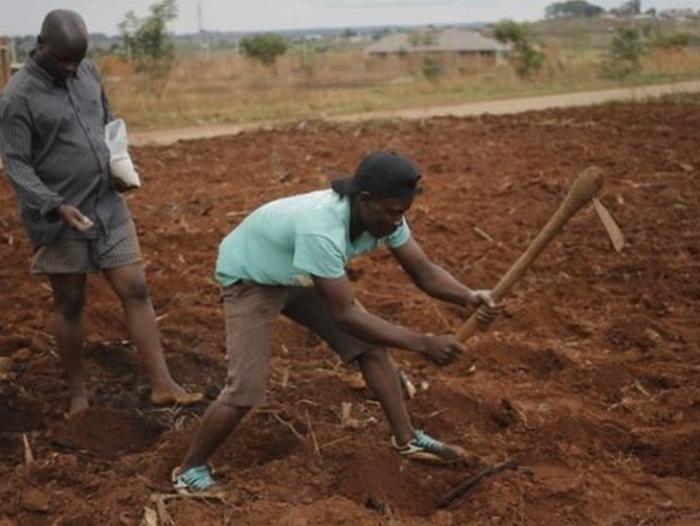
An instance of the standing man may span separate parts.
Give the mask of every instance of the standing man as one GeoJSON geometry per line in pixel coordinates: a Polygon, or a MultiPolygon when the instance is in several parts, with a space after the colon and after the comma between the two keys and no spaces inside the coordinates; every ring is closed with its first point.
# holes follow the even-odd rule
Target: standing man
{"type": "Polygon", "coordinates": [[[478,319],[487,324],[501,312],[488,291],[474,291],[461,284],[445,270],[429,260],[411,234],[404,217],[420,190],[420,173],[411,161],[393,153],[380,151],[364,157],[352,177],[335,180],[331,189],[299,195],[270,202],[252,213],[221,242],[216,272],[223,289],[229,368],[227,382],[218,399],[209,407],[182,463],[173,473],[174,488],[180,492],[206,491],[215,484],[207,461],[250,409],[265,401],[275,318],[281,313],[316,333],[347,363],[356,361],[367,384],[377,397],[389,421],[393,434],[391,442],[395,450],[408,458],[443,463],[457,462],[464,454],[460,447],[444,443],[413,427],[405,403],[398,373],[387,347],[413,351],[440,365],[451,364],[464,349],[453,335],[425,335],[390,323],[368,312],[356,300],[345,269],[350,259],[386,245],[418,287],[432,297],[466,307],[481,306],[478,319]]]}
{"type": "Polygon", "coordinates": [[[84,374],[82,313],[85,301],[86,274],[101,271],[122,303],[130,336],[141,354],[151,381],[151,401],[155,404],[190,404],[202,396],[189,394],[173,380],[166,364],[145,278],[135,226],[123,198],[114,188],[109,169],[109,152],[104,142],[104,126],[112,117],[97,71],[85,59],[88,43],[87,29],[81,15],[72,11],[55,9],[44,18],[36,49],[31,52],[24,68],[11,78],[0,101],[0,147],[7,174],[17,195],[22,221],[35,250],[30,269],[32,274],[48,274],[54,298],[54,332],[68,381],[71,414],[89,406],[84,374]]]}

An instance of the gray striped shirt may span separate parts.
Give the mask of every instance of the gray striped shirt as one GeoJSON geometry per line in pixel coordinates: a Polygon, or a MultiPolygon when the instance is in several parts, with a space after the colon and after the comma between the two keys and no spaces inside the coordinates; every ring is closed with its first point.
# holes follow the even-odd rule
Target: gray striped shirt
{"type": "Polygon", "coordinates": [[[130,216],[124,199],[113,187],[109,170],[109,152],[104,142],[104,126],[112,117],[98,74],[87,60],[82,61],[75,75],[63,82],[51,76],[29,56],[25,67],[12,77],[0,99],[0,147],[6,172],[17,194],[22,221],[33,244],[38,247],[59,238],[78,239],[94,239],[127,221],[130,216]],[[73,205],[96,223],[88,232],[82,233],[66,225],[54,211],[62,203],[73,205]]]}

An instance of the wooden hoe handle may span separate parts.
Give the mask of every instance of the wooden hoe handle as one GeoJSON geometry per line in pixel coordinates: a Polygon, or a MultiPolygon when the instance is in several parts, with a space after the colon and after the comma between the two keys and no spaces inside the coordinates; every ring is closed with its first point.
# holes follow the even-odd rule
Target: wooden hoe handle
{"type": "MultiPolygon", "coordinates": [[[[563,203],[523,253],[500,280],[491,292],[495,302],[500,302],[512,287],[522,276],[527,269],[548,244],[561,230],[568,220],[572,217],[585,205],[592,200],[603,184],[602,170],[596,167],[589,167],[578,175],[571,187],[563,203]]],[[[475,310],[457,331],[457,339],[463,342],[476,332],[479,324],[475,310]]]]}

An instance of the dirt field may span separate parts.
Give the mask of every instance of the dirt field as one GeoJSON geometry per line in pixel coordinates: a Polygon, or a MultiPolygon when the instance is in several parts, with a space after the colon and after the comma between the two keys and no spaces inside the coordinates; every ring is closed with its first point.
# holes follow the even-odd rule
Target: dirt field
{"type": "MultiPolygon", "coordinates": [[[[50,292],[44,282],[27,276],[30,248],[18,223],[13,195],[5,179],[0,185],[0,366],[0,525],[138,525],[147,508],[165,510],[176,524],[295,525],[544,525],[687,526],[700,524],[700,219],[697,201],[700,191],[700,96],[678,103],[629,104],[473,118],[438,118],[424,121],[333,124],[303,123],[293,127],[135,150],[146,186],[128,198],[139,228],[151,288],[172,370],[179,380],[214,397],[224,377],[224,330],[217,286],[212,278],[218,242],[247,212],[269,199],[326,186],[334,174],[351,168],[363,151],[386,146],[411,154],[426,171],[426,190],[409,215],[416,236],[430,255],[471,286],[491,287],[551,215],[577,171],[595,163],[608,178],[601,198],[622,226],[629,244],[620,254],[614,252],[592,208],[584,210],[553,243],[509,299],[506,318],[471,341],[469,358],[444,369],[397,351],[396,358],[426,390],[409,403],[417,425],[445,439],[461,442],[470,453],[466,465],[447,468],[405,463],[389,449],[388,428],[377,405],[318,340],[286,321],[279,321],[270,404],[249,417],[214,459],[223,491],[222,500],[151,500],[151,496],[168,489],[168,473],[181,457],[204,406],[188,410],[156,410],[148,405],[144,373],[126,337],[117,303],[100,278],[92,279],[86,316],[92,409],[67,421],[63,416],[67,401],[50,331],[50,292]],[[448,509],[437,510],[436,503],[451,487],[488,465],[513,457],[525,468],[492,476],[448,509]],[[341,404],[351,403],[354,426],[341,426],[341,404]],[[27,438],[36,460],[27,466],[22,436],[27,438]]],[[[351,265],[359,297],[373,312],[421,331],[441,332],[457,328],[464,313],[430,300],[410,285],[387,253],[378,253],[351,265]]]]}

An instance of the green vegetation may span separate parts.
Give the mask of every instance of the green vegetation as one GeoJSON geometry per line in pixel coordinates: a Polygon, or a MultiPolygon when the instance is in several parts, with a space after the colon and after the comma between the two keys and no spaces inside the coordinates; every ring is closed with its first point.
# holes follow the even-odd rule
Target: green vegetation
{"type": "Polygon", "coordinates": [[[581,17],[594,17],[602,15],[605,11],[602,7],[589,3],[583,0],[569,0],[569,1],[553,3],[546,7],[545,11],[545,15],[547,19],[558,18],[581,17]]]}
{"type": "Polygon", "coordinates": [[[154,76],[164,76],[171,68],[174,56],[174,45],[167,32],[167,23],[177,18],[177,7],[176,0],[163,0],[150,6],[150,15],[144,18],[138,18],[132,10],[126,14],[125,18],[118,26],[122,39],[123,53],[127,58],[136,60],[139,65],[139,69],[148,71],[154,76]]]}
{"type": "Polygon", "coordinates": [[[284,55],[288,49],[288,42],[282,37],[272,32],[245,38],[241,41],[240,46],[242,53],[250,58],[258,61],[267,66],[273,65],[279,56],[284,55]]]}
{"type": "Polygon", "coordinates": [[[441,64],[438,58],[430,55],[426,55],[423,59],[421,70],[425,78],[434,82],[443,72],[441,64]]]}
{"type": "Polygon", "coordinates": [[[681,48],[697,44],[700,39],[699,37],[688,33],[678,32],[669,34],[658,33],[651,42],[652,46],[669,49],[677,48],[681,48]]]}
{"type": "Polygon", "coordinates": [[[138,68],[137,62],[106,56],[99,59],[110,98],[116,111],[135,128],[158,128],[202,124],[313,118],[351,113],[456,104],[479,101],[642,85],[700,78],[700,18],[680,22],[675,20],[589,17],[550,18],[533,24],[505,23],[487,29],[512,44],[510,64],[462,54],[416,53],[408,43],[404,52],[381,57],[366,54],[361,50],[371,40],[359,41],[353,34],[352,42],[323,37],[292,41],[286,53],[276,55],[271,68],[262,60],[252,60],[222,49],[205,57],[191,49],[186,53],[178,54],[172,69],[163,79],[154,82],[149,72],[138,68]]]}
{"type": "Polygon", "coordinates": [[[623,79],[641,70],[641,58],[644,50],[640,31],[632,27],[619,27],[616,32],[611,44],[610,53],[608,58],[603,64],[603,73],[607,78],[616,79],[623,79]]]}
{"type": "Polygon", "coordinates": [[[625,2],[617,8],[610,10],[610,12],[619,16],[633,16],[641,14],[642,10],[641,5],[641,0],[630,0],[625,2]]]}
{"type": "Polygon", "coordinates": [[[497,24],[494,29],[494,37],[501,42],[513,44],[513,49],[512,58],[518,75],[524,78],[528,78],[536,71],[540,69],[544,61],[545,56],[538,46],[532,42],[532,37],[527,27],[523,24],[508,20],[497,24]]]}

